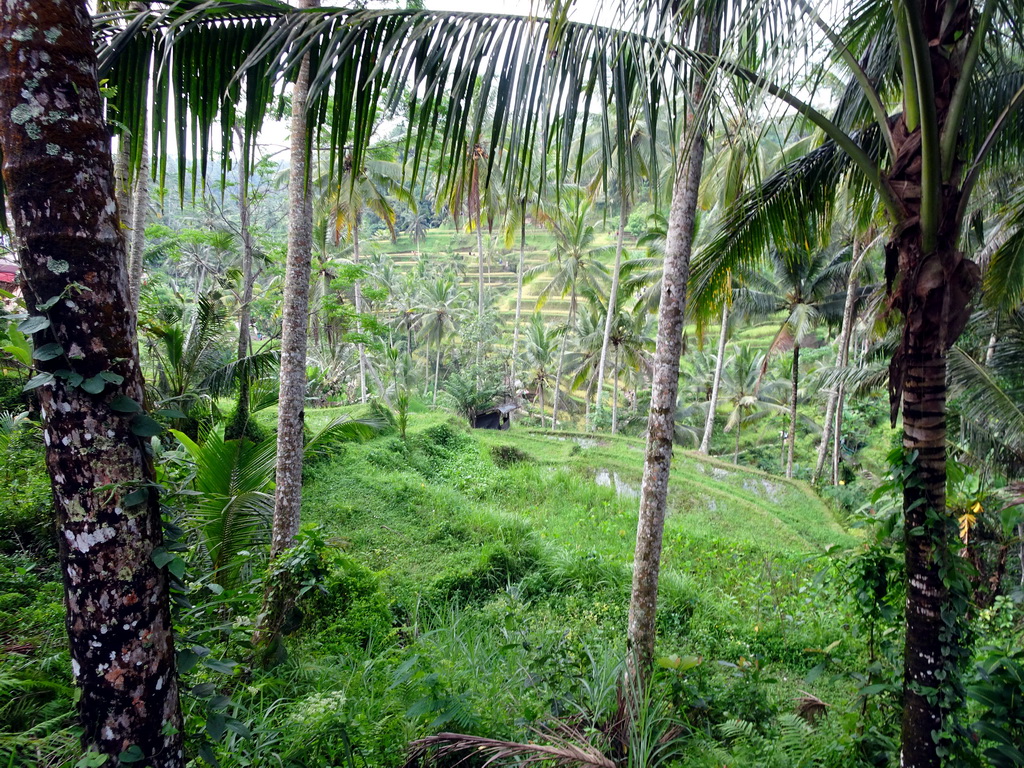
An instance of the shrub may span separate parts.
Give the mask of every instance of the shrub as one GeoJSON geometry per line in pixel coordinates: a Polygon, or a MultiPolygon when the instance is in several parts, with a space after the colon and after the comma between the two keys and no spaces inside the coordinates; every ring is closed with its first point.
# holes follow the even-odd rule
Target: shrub
{"type": "Polygon", "coordinates": [[[348,555],[338,553],[330,559],[330,571],[312,608],[317,614],[313,626],[323,643],[333,649],[340,651],[353,648],[365,648],[373,641],[387,640],[394,631],[394,618],[387,595],[381,590],[379,577],[369,569],[348,555]]]}
{"type": "Polygon", "coordinates": [[[13,434],[6,450],[0,453],[0,481],[4,486],[4,492],[0,497],[0,553],[9,553],[19,550],[30,550],[38,554],[48,553],[52,555],[55,550],[55,537],[53,528],[54,514],[50,482],[45,463],[44,448],[37,429],[23,427],[13,434]]]}
{"type": "Polygon", "coordinates": [[[534,461],[530,455],[514,446],[508,445],[496,445],[491,447],[490,452],[493,462],[500,468],[506,468],[514,464],[534,461]]]}
{"type": "Polygon", "coordinates": [[[517,543],[503,542],[493,542],[485,546],[478,560],[469,566],[443,573],[434,583],[433,588],[439,601],[454,601],[464,603],[481,603],[497,591],[504,589],[507,585],[517,583],[537,568],[540,563],[539,549],[532,539],[524,539],[517,543]]]}
{"type": "Polygon", "coordinates": [[[448,451],[453,451],[463,447],[470,441],[465,432],[458,430],[450,423],[443,423],[431,427],[425,430],[423,434],[430,443],[448,451]]]}

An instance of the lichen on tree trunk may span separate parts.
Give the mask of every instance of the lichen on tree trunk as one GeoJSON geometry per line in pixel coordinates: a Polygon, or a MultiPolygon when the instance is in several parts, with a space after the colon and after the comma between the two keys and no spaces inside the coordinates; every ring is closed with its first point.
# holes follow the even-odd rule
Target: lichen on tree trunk
{"type": "Polygon", "coordinates": [[[116,396],[143,402],[143,385],[126,268],[125,238],[118,219],[109,135],[98,89],[91,21],[83,0],[0,0],[0,111],[11,118],[0,121],[4,181],[19,246],[25,299],[31,316],[45,316],[50,323],[33,334],[36,347],[56,344],[57,356],[37,364],[44,381],[38,388],[47,466],[52,480],[66,599],[72,669],[81,695],[78,704],[84,747],[107,756],[106,766],[114,766],[122,752],[137,749],[152,768],[179,768],[184,765],[181,718],[170,616],[167,573],[153,563],[153,553],[163,539],[149,440],[132,432],[138,417],[111,407],[116,396]]]}
{"type": "MultiPolygon", "coordinates": [[[[691,97],[696,110],[688,116],[679,151],[680,164],[674,186],[668,222],[655,354],[652,369],[652,389],[648,425],[627,631],[626,692],[633,697],[644,688],[652,667],[656,633],[655,618],[662,542],[672,456],[680,361],[683,345],[686,294],[698,196],[705,150],[703,110],[706,88],[703,79],[699,77],[691,97]]],[[[715,17],[703,18],[700,48],[705,51],[716,48],[715,17]]]]}
{"type": "MultiPolygon", "coordinates": [[[[309,56],[302,61],[292,95],[292,109],[289,190],[289,229],[282,328],[278,424],[275,505],[270,555],[274,557],[294,545],[300,521],[304,410],[306,389],[306,353],[312,242],[312,200],[309,193],[307,131],[306,110],[310,76],[309,56]]],[[[299,8],[317,7],[320,0],[298,0],[299,8]]]]}

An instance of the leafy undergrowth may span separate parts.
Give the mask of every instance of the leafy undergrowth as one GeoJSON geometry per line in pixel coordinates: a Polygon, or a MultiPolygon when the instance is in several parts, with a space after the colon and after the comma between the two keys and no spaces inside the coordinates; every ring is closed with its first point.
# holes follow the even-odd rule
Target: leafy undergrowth
{"type": "MultiPolygon", "coordinates": [[[[250,664],[249,638],[259,602],[261,567],[255,562],[249,583],[210,591],[200,549],[187,555],[192,607],[177,616],[190,753],[198,766],[203,754],[225,766],[402,766],[410,740],[446,730],[525,741],[559,722],[571,724],[602,747],[601,727],[613,715],[622,668],[642,451],[639,441],[608,436],[473,431],[443,413],[414,414],[406,441],[393,434],[335,447],[332,455],[317,457],[306,469],[303,510],[307,533],[294,559],[306,589],[291,623],[283,662],[265,671],[250,664]]],[[[854,671],[865,665],[862,642],[851,635],[846,604],[819,575],[827,563],[824,548],[855,542],[806,486],[682,453],[675,460],[659,611],[661,669],[647,709],[652,738],[672,735],[673,750],[657,748],[644,765],[855,765],[850,719],[860,708],[854,671]],[[830,715],[810,725],[792,715],[805,691],[830,704],[830,715]]],[[[1,753],[11,766],[75,765],[66,653],[47,641],[52,670],[38,681],[27,672],[44,648],[5,649],[6,662],[25,656],[0,683],[23,689],[18,710],[0,708],[0,736],[36,728],[1,753]]],[[[59,587],[50,571],[8,560],[0,582],[12,607],[31,612],[35,636],[60,637],[59,587]]],[[[309,413],[313,430],[340,409],[309,413]]],[[[3,626],[12,643],[19,631],[3,626]]]]}

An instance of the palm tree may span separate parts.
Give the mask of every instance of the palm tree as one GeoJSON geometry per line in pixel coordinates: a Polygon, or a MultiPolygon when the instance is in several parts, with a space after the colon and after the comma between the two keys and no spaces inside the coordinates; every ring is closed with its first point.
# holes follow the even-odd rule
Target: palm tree
{"type": "Polygon", "coordinates": [[[432,341],[436,346],[432,403],[436,404],[443,342],[445,337],[456,330],[465,314],[457,282],[450,277],[444,276],[436,279],[425,287],[422,308],[422,331],[426,339],[428,361],[430,345],[432,341]]]}
{"type": "Polygon", "coordinates": [[[149,437],[160,429],[142,410],[144,390],[126,263],[125,240],[120,238],[109,130],[98,86],[92,27],[84,2],[24,1],[5,3],[0,18],[0,66],[4,80],[0,103],[4,115],[25,118],[0,120],[5,205],[13,220],[29,316],[21,330],[32,333],[38,374],[29,383],[38,394],[56,513],[72,669],[77,689],[82,749],[98,755],[94,765],[112,768],[129,747],[137,759],[156,768],[184,767],[183,729],[171,622],[168,573],[161,563],[163,528],[149,437]]]}
{"type": "Polygon", "coordinates": [[[748,275],[744,286],[736,290],[736,309],[749,317],[769,318],[782,313],[784,317],[764,359],[765,371],[772,356],[785,349],[792,349],[791,389],[786,474],[789,479],[793,474],[793,467],[799,383],[799,356],[802,343],[821,321],[834,322],[841,320],[846,292],[844,288],[850,265],[848,250],[829,248],[813,251],[797,246],[772,249],[768,255],[771,275],[748,275]]]}
{"type": "Polygon", "coordinates": [[[557,351],[556,344],[558,333],[548,328],[540,314],[535,313],[526,329],[524,340],[525,370],[529,386],[535,388],[539,397],[540,418],[541,426],[544,427],[545,399],[545,390],[554,380],[551,373],[557,351]]]}
{"type": "MultiPolygon", "coordinates": [[[[681,135],[668,220],[658,316],[656,349],[652,369],[652,393],[647,427],[646,446],[627,633],[627,694],[634,697],[643,691],[653,668],[658,580],[673,447],[676,433],[675,418],[690,259],[696,227],[696,213],[704,160],[706,120],[713,91],[707,81],[710,72],[698,70],[694,75],[689,96],[693,109],[681,135]]],[[[717,58],[724,7],[718,2],[697,9],[692,20],[697,31],[696,50],[702,54],[717,58]]]]}
{"type": "Polygon", "coordinates": [[[772,413],[784,413],[786,409],[781,400],[786,387],[784,382],[778,381],[763,382],[763,369],[767,356],[755,354],[747,345],[742,345],[726,360],[723,370],[721,386],[722,390],[722,399],[730,408],[725,427],[726,433],[735,430],[734,463],[738,464],[742,428],[772,413]]]}
{"type": "MultiPolygon", "coordinates": [[[[328,177],[321,181],[329,187],[329,192],[321,198],[320,209],[332,219],[336,244],[343,238],[352,244],[352,263],[359,266],[361,257],[360,228],[364,211],[370,211],[378,216],[388,229],[394,242],[397,236],[396,217],[392,199],[414,206],[416,201],[408,188],[402,184],[402,166],[386,158],[389,147],[376,146],[364,157],[361,168],[354,168],[352,154],[346,155],[340,177],[335,183],[328,177]]],[[[360,396],[362,404],[367,402],[367,362],[364,342],[360,341],[358,345],[360,372],[360,396]]],[[[361,327],[360,318],[365,310],[362,292],[362,280],[356,279],[354,289],[357,333],[361,327]]]]}
{"type": "Polygon", "coordinates": [[[567,342],[575,327],[579,299],[582,294],[595,295],[599,292],[600,283],[607,270],[600,259],[610,251],[607,247],[595,245],[596,231],[589,218],[594,201],[582,190],[576,188],[564,191],[562,204],[541,211],[541,220],[556,239],[549,263],[534,268],[527,273],[531,276],[544,273],[549,279],[539,294],[538,309],[553,295],[569,298],[569,305],[559,352],[553,399],[552,430],[557,428],[561,381],[567,342]]]}
{"type": "MultiPolygon", "coordinates": [[[[611,428],[612,434],[617,433],[619,425],[619,397],[620,381],[624,376],[628,381],[630,377],[646,378],[650,374],[653,339],[651,333],[651,318],[645,309],[634,307],[632,311],[625,310],[623,299],[620,294],[618,308],[611,313],[613,319],[607,338],[611,353],[612,361],[609,371],[612,382],[612,405],[611,428]]],[[[595,340],[598,354],[603,352],[605,323],[601,323],[601,329],[596,329],[599,334],[595,340]]]]}
{"type": "MultiPolygon", "coordinates": [[[[275,502],[271,539],[271,557],[275,558],[295,544],[300,522],[302,483],[304,416],[306,392],[307,332],[313,239],[313,208],[309,185],[307,137],[307,103],[310,80],[310,57],[303,56],[292,94],[291,144],[289,179],[289,226],[283,308],[276,464],[275,502]]],[[[291,584],[269,580],[255,639],[256,644],[267,647],[278,637],[293,590],[291,584]]],[[[319,0],[298,0],[298,7],[305,9],[319,7],[319,0]]]]}
{"type": "Polygon", "coordinates": [[[801,6],[807,23],[817,26],[853,77],[831,119],[775,84],[736,68],[734,75],[755,82],[798,108],[827,138],[816,150],[786,166],[738,204],[700,281],[706,285],[763,245],[768,232],[818,216],[830,206],[839,178],[852,174],[864,197],[880,199],[891,228],[885,248],[890,304],[904,318],[903,335],[891,362],[890,405],[893,423],[902,410],[904,452],[914,460],[903,497],[908,587],[901,758],[904,765],[937,766],[946,747],[941,735],[946,714],[960,703],[954,666],[961,654],[952,595],[942,575],[951,532],[928,521],[946,519],[946,355],[966,325],[979,271],[959,246],[977,184],[985,172],[1010,158],[1021,141],[1014,114],[1024,101],[1024,93],[1006,74],[1016,71],[1023,42],[1015,32],[1020,6],[962,0],[938,5],[916,0],[894,6],[867,4],[839,30],[833,30],[808,5],[801,6]],[[881,95],[893,94],[900,103],[898,112],[890,115],[881,95]],[[928,693],[936,687],[949,694],[928,693]]]}

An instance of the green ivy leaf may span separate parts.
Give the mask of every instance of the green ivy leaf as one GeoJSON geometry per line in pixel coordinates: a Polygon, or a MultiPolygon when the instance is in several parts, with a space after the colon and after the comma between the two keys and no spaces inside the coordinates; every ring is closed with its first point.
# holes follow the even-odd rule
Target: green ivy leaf
{"type": "Polygon", "coordinates": [[[133,399],[121,394],[111,399],[110,406],[112,410],[123,413],[139,413],[142,409],[141,405],[133,399]]]}
{"type": "Polygon", "coordinates": [[[225,717],[225,724],[227,728],[239,736],[246,739],[252,739],[252,734],[245,724],[238,720],[231,717],[225,717]]]}
{"type": "Polygon", "coordinates": [[[50,327],[51,323],[48,317],[41,315],[32,316],[20,322],[18,326],[18,330],[26,334],[34,333],[50,327]]]}
{"type": "Polygon", "coordinates": [[[200,744],[197,751],[198,756],[209,765],[218,768],[219,764],[210,745],[204,742],[205,743],[200,744]]]}
{"type": "Polygon", "coordinates": [[[185,561],[179,556],[175,556],[168,564],[167,567],[168,571],[180,580],[184,578],[186,567],[185,561]]]}
{"type": "Polygon", "coordinates": [[[118,385],[124,381],[124,377],[112,371],[102,371],[97,375],[104,380],[113,384],[118,385]]]}
{"type": "Polygon", "coordinates": [[[230,674],[235,666],[237,666],[237,662],[229,660],[207,659],[209,658],[203,660],[203,665],[214,671],[227,674],[230,674]]]}
{"type": "Polygon", "coordinates": [[[159,568],[162,568],[178,556],[163,547],[159,547],[154,549],[151,555],[152,562],[159,568]]]}
{"type": "Polygon", "coordinates": [[[102,393],[106,385],[105,380],[99,375],[84,380],[81,385],[81,388],[85,391],[91,394],[98,394],[102,393]]]}
{"type": "Polygon", "coordinates": [[[133,745],[122,752],[119,756],[119,761],[124,764],[138,763],[146,758],[140,747],[133,745]]]}
{"type": "Polygon", "coordinates": [[[23,387],[22,391],[31,391],[41,386],[53,383],[54,379],[53,375],[49,373],[40,373],[30,379],[23,387]]]}
{"type": "Polygon", "coordinates": [[[199,660],[200,656],[190,649],[179,649],[177,652],[177,670],[179,674],[186,674],[194,669],[199,660]]]}
{"type": "Polygon", "coordinates": [[[74,768],[99,768],[107,763],[109,756],[90,749],[75,764],[74,768]]]}
{"type": "Polygon", "coordinates": [[[56,295],[51,297],[45,301],[36,305],[37,310],[44,313],[50,309],[59,301],[61,297],[60,295],[56,295]]]}
{"type": "Polygon", "coordinates": [[[152,437],[158,435],[163,431],[163,427],[156,421],[147,415],[139,413],[132,418],[130,427],[133,434],[144,437],[152,437]]]}
{"type": "Polygon", "coordinates": [[[64,354],[64,349],[59,343],[49,343],[35,349],[33,353],[33,358],[40,361],[48,361],[64,354]]]}
{"type": "Polygon", "coordinates": [[[224,715],[219,713],[213,713],[207,718],[205,730],[208,736],[215,742],[220,742],[224,737],[226,733],[226,724],[224,715]]]}
{"type": "Polygon", "coordinates": [[[133,507],[145,503],[149,498],[149,487],[144,487],[135,490],[125,496],[122,501],[122,505],[128,507],[133,507]]]}
{"type": "Polygon", "coordinates": [[[214,694],[216,687],[214,683],[208,683],[204,683],[194,686],[191,692],[193,695],[199,698],[206,698],[214,694]]]}

